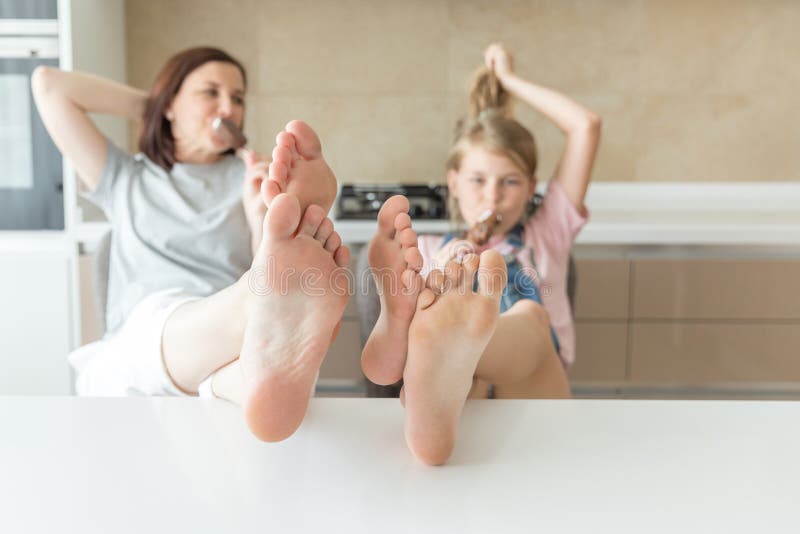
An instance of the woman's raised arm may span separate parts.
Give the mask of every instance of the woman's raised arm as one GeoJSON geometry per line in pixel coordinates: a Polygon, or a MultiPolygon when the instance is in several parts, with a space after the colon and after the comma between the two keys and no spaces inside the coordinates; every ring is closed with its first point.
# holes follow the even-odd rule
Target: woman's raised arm
{"type": "Polygon", "coordinates": [[[64,71],[51,67],[39,66],[34,72],[32,78],[32,90],[38,110],[48,131],[61,153],[72,162],[82,182],[92,191],[97,187],[105,162],[107,141],[89,117],[88,113],[102,113],[122,116],[139,121],[144,113],[147,96],[146,92],[115,82],[85,73],[64,71]]]}

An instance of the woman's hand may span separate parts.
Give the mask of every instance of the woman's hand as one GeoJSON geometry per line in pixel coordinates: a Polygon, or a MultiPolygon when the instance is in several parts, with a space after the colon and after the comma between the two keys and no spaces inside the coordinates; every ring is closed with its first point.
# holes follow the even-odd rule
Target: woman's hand
{"type": "Polygon", "coordinates": [[[505,50],[501,44],[497,43],[493,43],[484,51],[484,58],[487,68],[493,71],[499,80],[503,83],[504,78],[513,73],[513,59],[509,52],[505,50]]]}
{"type": "Polygon", "coordinates": [[[242,198],[243,206],[252,237],[253,250],[260,243],[263,221],[267,208],[261,195],[262,182],[268,178],[268,161],[263,156],[252,150],[245,150],[242,156],[246,167],[242,198]]]}

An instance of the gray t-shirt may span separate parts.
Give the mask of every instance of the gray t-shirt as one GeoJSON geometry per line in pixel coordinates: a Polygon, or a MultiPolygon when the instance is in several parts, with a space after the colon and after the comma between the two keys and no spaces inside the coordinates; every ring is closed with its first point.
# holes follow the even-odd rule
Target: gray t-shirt
{"type": "Polygon", "coordinates": [[[112,226],[106,321],[106,333],[113,333],[120,328],[135,305],[146,296],[160,290],[178,288],[191,295],[208,296],[232,284],[249,268],[252,260],[249,229],[242,204],[242,188],[244,176],[244,164],[238,157],[226,156],[212,164],[176,164],[169,173],[142,154],[131,156],[108,140],[106,163],[97,189],[84,195],[103,209],[112,226]]]}

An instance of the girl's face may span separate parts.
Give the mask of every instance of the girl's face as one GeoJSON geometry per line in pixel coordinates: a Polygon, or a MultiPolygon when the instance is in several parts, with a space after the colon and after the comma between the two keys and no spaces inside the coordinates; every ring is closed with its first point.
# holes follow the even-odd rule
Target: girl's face
{"type": "Polygon", "coordinates": [[[474,145],[464,154],[458,172],[452,170],[448,172],[448,180],[449,192],[456,200],[462,216],[468,225],[473,226],[485,211],[491,210],[502,216],[502,220],[495,229],[494,234],[499,235],[507,233],[522,219],[528,200],[534,195],[536,182],[535,176],[528,176],[506,156],[474,145]]]}
{"type": "Polygon", "coordinates": [[[235,65],[225,62],[214,61],[205,63],[187,75],[166,113],[167,118],[171,123],[173,135],[176,141],[176,146],[188,155],[217,155],[231,148],[215,134],[212,125],[216,117],[228,118],[241,128],[244,114],[244,82],[241,72],[235,65]]]}

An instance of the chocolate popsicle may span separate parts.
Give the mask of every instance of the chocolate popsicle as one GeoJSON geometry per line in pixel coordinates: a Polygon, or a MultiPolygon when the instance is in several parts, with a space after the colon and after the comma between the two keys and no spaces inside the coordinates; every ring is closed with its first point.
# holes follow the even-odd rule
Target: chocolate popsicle
{"type": "Polygon", "coordinates": [[[467,231],[467,238],[479,246],[486,244],[489,240],[495,228],[500,222],[502,218],[499,214],[495,214],[492,210],[487,210],[481,215],[473,226],[467,231]]]}
{"type": "Polygon", "coordinates": [[[235,150],[244,147],[247,143],[247,139],[242,132],[230,119],[217,117],[212,124],[215,133],[219,138],[227,143],[235,150]]]}

